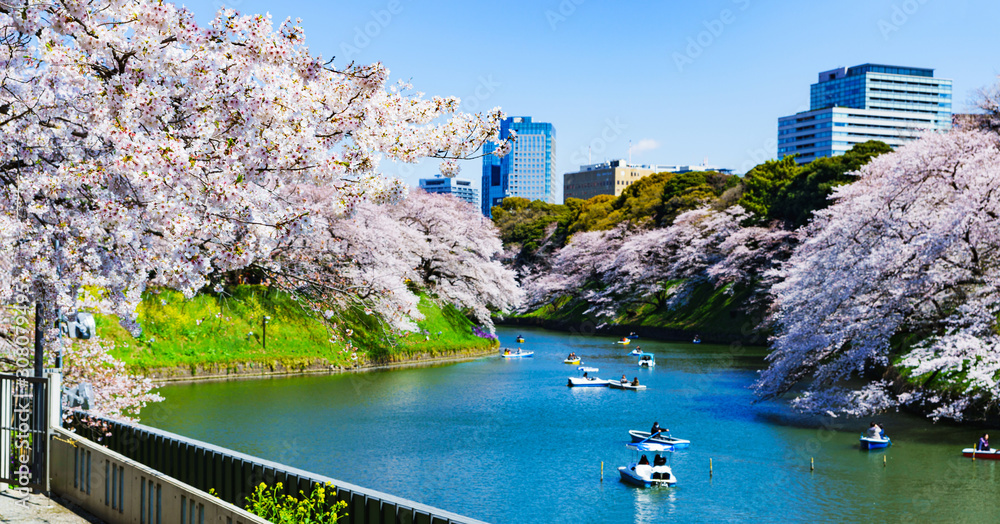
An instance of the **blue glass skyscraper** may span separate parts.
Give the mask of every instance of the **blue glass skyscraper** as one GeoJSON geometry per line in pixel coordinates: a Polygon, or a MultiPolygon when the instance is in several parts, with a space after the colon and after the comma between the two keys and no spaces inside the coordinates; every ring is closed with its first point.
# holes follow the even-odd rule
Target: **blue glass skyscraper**
{"type": "Polygon", "coordinates": [[[498,158],[490,153],[496,149],[496,143],[488,142],[484,147],[483,166],[481,193],[482,211],[485,216],[491,216],[491,208],[498,205],[507,197],[518,197],[555,203],[554,183],[555,169],[555,142],[556,134],[554,126],[550,123],[532,122],[531,117],[508,117],[501,124],[500,139],[505,141],[513,130],[517,137],[512,151],[502,158],[498,158]]]}
{"type": "Polygon", "coordinates": [[[843,154],[856,144],[869,140],[879,140],[895,147],[914,139],[929,131],[945,131],[952,126],[952,80],[933,77],[933,69],[867,64],[846,68],[840,68],[819,73],[818,81],[810,87],[810,110],[779,118],[778,143],[778,159],[794,154],[798,163],[809,162],[817,158],[843,154]]]}

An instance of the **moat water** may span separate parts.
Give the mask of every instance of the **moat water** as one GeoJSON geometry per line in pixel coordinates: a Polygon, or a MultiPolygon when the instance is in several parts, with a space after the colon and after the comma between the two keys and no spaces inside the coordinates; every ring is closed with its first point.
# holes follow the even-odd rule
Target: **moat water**
{"type": "Polygon", "coordinates": [[[599,522],[837,521],[1000,522],[1000,461],[965,459],[959,451],[974,444],[982,429],[932,422],[914,415],[895,413],[878,417],[895,444],[884,451],[859,451],[858,436],[869,420],[802,416],[778,402],[755,403],[749,386],[762,366],[765,349],[639,340],[624,347],[611,338],[529,329],[499,328],[501,343],[516,347],[515,336],[524,334],[523,348],[535,351],[535,357],[512,361],[493,357],[455,364],[362,373],[174,385],[161,388],[167,408],[142,421],[156,427],[486,521],[517,523],[599,522]],[[673,488],[635,488],[620,482],[617,468],[633,458],[624,446],[629,428],[647,431],[654,421],[692,442],[690,448],[672,453],[671,465],[680,482],[673,488]],[[636,377],[649,389],[637,392],[598,388],[568,388],[565,382],[578,371],[561,360],[574,351],[603,378],[636,377]],[[639,368],[628,351],[637,346],[656,355],[656,368],[639,368]]]}

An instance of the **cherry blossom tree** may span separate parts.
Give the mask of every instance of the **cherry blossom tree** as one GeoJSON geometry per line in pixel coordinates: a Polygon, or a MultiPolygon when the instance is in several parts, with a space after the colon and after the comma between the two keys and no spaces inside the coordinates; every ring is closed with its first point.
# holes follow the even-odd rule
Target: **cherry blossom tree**
{"type": "Polygon", "coordinates": [[[996,132],[1000,132],[1000,81],[986,88],[980,89],[977,104],[982,114],[977,116],[976,121],[980,129],[996,132]]]}
{"type": "Polygon", "coordinates": [[[651,301],[661,306],[672,307],[684,302],[694,288],[709,280],[708,269],[724,258],[719,246],[731,235],[740,229],[740,222],[749,215],[738,205],[721,211],[705,207],[680,214],[669,227],[644,231],[628,239],[617,252],[609,272],[604,276],[605,286],[591,298],[592,303],[606,306],[595,310],[609,316],[626,304],[651,301]]]}
{"type": "Polygon", "coordinates": [[[484,325],[492,329],[491,312],[507,313],[522,300],[522,293],[511,270],[504,268],[498,259],[503,249],[496,228],[473,205],[449,195],[436,195],[417,190],[399,204],[361,203],[350,217],[330,216],[320,219],[326,226],[308,239],[299,238],[278,250],[277,263],[260,267],[284,287],[292,288],[316,310],[333,312],[347,308],[359,309],[389,323],[395,330],[414,331],[422,315],[417,308],[418,298],[410,287],[426,290],[439,302],[468,310],[484,325]]]}
{"type": "Polygon", "coordinates": [[[0,9],[0,180],[4,235],[19,238],[7,278],[31,279],[34,295],[70,307],[80,284],[104,288],[108,307],[128,323],[143,289],[150,284],[177,288],[190,296],[209,282],[212,275],[268,259],[275,246],[288,237],[311,234],[321,208],[348,216],[361,201],[397,202],[406,194],[403,184],[376,175],[381,158],[411,162],[423,157],[460,158],[471,154],[487,139],[496,137],[499,110],[486,116],[457,113],[458,99],[410,95],[406,84],[387,86],[388,71],[382,64],[335,66],[307,49],[301,27],[287,20],[275,28],[267,15],[242,16],[232,10],[222,10],[208,27],[199,27],[188,10],[154,0],[59,0],[0,9]],[[329,191],[321,201],[303,195],[318,185],[329,191]],[[56,275],[56,259],[62,262],[62,275],[56,275]]]}
{"type": "MultiPolygon", "coordinates": [[[[720,278],[728,282],[750,278],[728,265],[712,273],[713,268],[720,264],[736,265],[746,258],[768,258],[763,252],[772,244],[754,244],[752,255],[744,253],[756,238],[745,235],[735,242],[727,240],[742,230],[740,224],[749,215],[742,207],[734,206],[719,212],[708,207],[681,213],[669,227],[633,232],[627,223],[620,224],[615,230],[577,233],[564,248],[557,252],[549,267],[538,267],[524,278],[528,298],[524,307],[530,309],[539,307],[559,296],[575,296],[586,300],[590,306],[587,312],[603,316],[615,316],[626,306],[639,303],[653,303],[660,307],[673,307],[683,302],[698,285],[720,278]]],[[[775,238],[783,238],[785,234],[773,233],[775,238]]]]}
{"type": "Polygon", "coordinates": [[[390,215],[400,223],[405,232],[392,240],[406,241],[405,248],[409,260],[413,260],[412,281],[436,294],[439,300],[467,309],[483,324],[493,329],[491,312],[508,313],[523,301],[523,293],[515,280],[513,271],[505,268],[499,260],[503,250],[498,231],[491,221],[482,215],[474,205],[450,195],[431,194],[423,191],[417,191],[390,210],[390,215]]]}
{"type": "Polygon", "coordinates": [[[606,274],[613,270],[615,256],[624,242],[629,230],[627,224],[622,224],[609,231],[580,232],[573,235],[567,245],[557,251],[546,266],[532,266],[522,277],[526,298],[521,310],[531,310],[543,306],[559,296],[590,296],[589,282],[604,282],[606,274]]]}
{"type": "Polygon", "coordinates": [[[780,272],[783,281],[774,286],[775,310],[772,319],[778,328],[768,366],[754,386],[762,397],[775,397],[808,380],[807,388],[794,401],[800,408],[862,415],[902,403],[921,405],[935,417],[962,418],[970,404],[984,405],[997,400],[1000,371],[1000,338],[997,334],[997,319],[1000,312],[1000,189],[995,178],[1000,169],[1000,139],[995,133],[965,130],[929,135],[874,160],[860,170],[858,181],[834,191],[835,205],[820,212],[804,232],[807,237],[780,272]],[[877,371],[895,365],[900,376],[878,375],[877,371]],[[904,346],[893,336],[906,334],[918,341],[904,346]],[[868,384],[859,389],[846,387],[858,379],[868,384]],[[938,386],[926,391],[916,386],[924,384],[938,386]]]}
{"type": "Polygon", "coordinates": [[[109,343],[96,340],[87,340],[65,345],[64,360],[65,387],[74,388],[82,382],[90,384],[95,397],[88,411],[94,415],[130,421],[138,420],[139,411],[149,403],[158,402],[163,400],[159,394],[150,393],[154,386],[150,379],[137,376],[127,370],[124,363],[112,357],[110,353],[112,347],[109,343]]]}
{"type": "MultiPolygon", "coordinates": [[[[407,249],[422,240],[416,233],[405,228],[388,213],[391,206],[362,202],[349,217],[331,210],[322,210],[316,215],[318,223],[309,237],[297,236],[283,241],[273,253],[273,259],[252,266],[269,277],[270,284],[292,291],[302,304],[328,319],[341,316],[347,309],[375,316],[378,324],[389,329],[412,331],[416,328],[414,322],[423,318],[417,307],[418,298],[407,288],[406,281],[412,277],[413,259],[407,249]]],[[[330,189],[314,188],[310,197],[321,201],[327,199],[330,189]]],[[[331,339],[341,339],[337,329],[331,329],[331,339]]]]}
{"type": "Polygon", "coordinates": [[[706,270],[707,277],[714,281],[717,287],[729,285],[728,289],[731,293],[738,286],[752,286],[754,290],[754,300],[764,301],[771,288],[777,281],[775,269],[779,269],[780,263],[788,259],[803,235],[802,231],[790,231],[775,224],[768,227],[760,227],[754,226],[741,228],[733,232],[717,246],[722,257],[706,270]]]}
{"type": "Polygon", "coordinates": [[[277,251],[330,226],[332,217],[348,217],[366,202],[396,203],[406,195],[403,183],[377,174],[382,159],[409,162],[428,157],[444,159],[446,172],[454,173],[453,160],[472,156],[486,140],[497,138],[501,111],[480,115],[459,113],[457,97],[425,98],[405,83],[388,84],[389,70],[380,63],[337,65],[309,52],[302,27],[288,19],[275,27],[268,15],[243,16],[231,9],[222,9],[208,27],[199,26],[189,10],[156,0],[35,0],[0,2],[0,239],[0,302],[10,302],[13,282],[28,284],[31,299],[69,310],[79,306],[82,287],[100,290],[99,306],[137,334],[135,308],[149,285],[172,287],[190,296],[228,272],[256,264],[279,270],[277,251]]]}

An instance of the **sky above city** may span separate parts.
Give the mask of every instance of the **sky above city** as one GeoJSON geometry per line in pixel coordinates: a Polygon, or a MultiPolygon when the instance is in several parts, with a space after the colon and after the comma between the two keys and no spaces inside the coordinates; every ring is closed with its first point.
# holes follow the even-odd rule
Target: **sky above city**
{"type": "MultiPolygon", "coordinates": [[[[744,172],[761,161],[776,158],[778,117],[808,109],[810,84],[816,82],[818,72],[838,67],[872,63],[934,68],[936,76],[954,80],[953,112],[970,112],[978,89],[996,82],[1000,69],[1000,44],[994,23],[1000,18],[1000,3],[990,0],[842,0],[831,2],[724,0],[651,2],[579,0],[515,0],[496,2],[390,0],[341,2],[322,0],[189,0],[183,3],[205,24],[223,4],[244,13],[270,13],[278,24],[287,17],[301,18],[310,50],[342,66],[351,61],[385,63],[393,80],[408,80],[426,95],[460,96],[463,110],[481,112],[500,105],[509,116],[527,116],[556,126],[557,201],[561,201],[561,175],[588,163],[628,157],[636,164],[712,164],[744,172]]],[[[437,172],[438,160],[412,165],[382,164],[382,171],[414,185],[437,172]]],[[[463,161],[460,176],[480,186],[481,160],[463,161]]]]}

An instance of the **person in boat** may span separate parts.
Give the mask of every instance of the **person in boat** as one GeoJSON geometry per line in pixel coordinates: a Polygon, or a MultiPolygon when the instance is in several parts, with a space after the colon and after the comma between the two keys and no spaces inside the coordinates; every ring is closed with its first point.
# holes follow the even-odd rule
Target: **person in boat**
{"type": "Polygon", "coordinates": [[[638,354],[642,354],[643,353],[640,346],[638,346],[636,347],[636,351],[638,354]]]}
{"type": "Polygon", "coordinates": [[[589,380],[590,380],[589,375],[588,377],[588,372],[585,371],[583,374],[583,378],[589,380]]]}
{"type": "Polygon", "coordinates": [[[649,461],[646,455],[644,454],[643,454],[640,459],[638,463],[640,465],[649,465],[649,461]]]}
{"type": "Polygon", "coordinates": [[[657,436],[657,434],[662,434],[666,435],[669,434],[669,429],[664,429],[659,426],[658,422],[654,422],[654,423],[650,431],[651,438],[653,436],[657,436]]]}
{"type": "Polygon", "coordinates": [[[882,430],[880,426],[876,422],[872,421],[868,430],[868,438],[881,439],[882,437],[882,430]]]}
{"type": "Polygon", "coordinates": [[[637,377],[635,377],[632,382],[631,385],[634,386],[638,386],[640,385],[637,377]]]}
{"type": "Polygon", "coordinates": [[[625,384],[629,382],[625,374],[623,374],[620,380],[621,384],[625,384]]]}
{"type": "Polygon", "coordinates": [[[654,458],[653,463],[654,466],[661,466],[666,465],[667,461],[665,457],[657,453],[654,458]]]}
{"type": "Polygon", "coordinates": [[[504,351],[504,355],[510,355],[510,353],[511,353],[509,348],[506,348],[504,351]]]}
{"type": "Polygon", "coordinates": [[[977,446],[977,451],[990,451],[989,443],[988,439],[989,435],[984,433],[982,437],[979,440],[977,446]]]}

